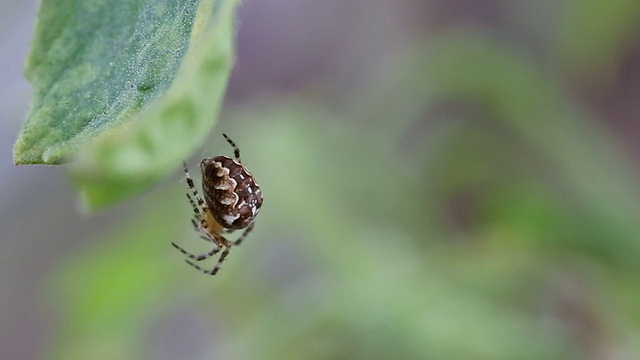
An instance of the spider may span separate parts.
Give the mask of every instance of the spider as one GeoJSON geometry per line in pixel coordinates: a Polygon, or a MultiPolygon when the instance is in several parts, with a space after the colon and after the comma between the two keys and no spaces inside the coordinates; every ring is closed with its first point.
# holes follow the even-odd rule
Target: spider
{"type": "Polygon", "coordinates": [[[192,223],[201,238],[214,244],[214,248],[205,254],[195,255],[172,242],[173,247],[186,256],[185,261],[194,268],[208,275],[215,275],[220,269],[221,265],[228,255],[232,246],[240,245],[252,230],[263,201],[261,190],[252,174],[242,165],[239,147],[224,133],[224,137],[234,150],[234,159],[226,156],[216,156],[203,159],[200,164],[202,176],[202,189],[204,196],[204,201],[200,196],[189,173],[186,163],[183,163],[186,181],[191,192],[186,194],[195,214],[192,223]],[[189,260],[199,262],[216,256],[221,250],[222,252],[215,266],[210,271],[189,260]],[[230,233],[240,229],[245,229],[236,241],[230,241],[221,234],[230,233]]]}

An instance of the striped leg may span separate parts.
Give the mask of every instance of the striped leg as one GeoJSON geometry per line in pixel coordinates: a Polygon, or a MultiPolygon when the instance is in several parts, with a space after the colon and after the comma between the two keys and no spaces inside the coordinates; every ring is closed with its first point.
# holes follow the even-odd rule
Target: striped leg
{"type": "Polygon", "coordinates": [[[225,247],[225,248],[220,257],[214,268],[210,270],[205,269],[199,266],[188,260],[185,260],[187,263],[196,269],[208,275],[216,275],[219,270],[220,270],[221,266],[221,265],[228,255],[230,251],[230,247],[225,247]]]}
{"type": "MultiPolygon", "coordinates": [[[[188,186],[192,193],[187,193],[186,195],[189,202],[192,207],[194,214],[194,218],[191,222],[195,230],[200,233],[200,238],[208,242],[218,243],[203,231],[204,225],[204,213],[208,211],[208,208],[199,195],[194,183],[190,176],[186,163],[183,161],[183,169],[188,186]],[[194,198],[197,199],[199,206],[195,203],[194,198]]],[[[187,256],[192,255],[180,248],[176,244],[172,244],[187,256]]]]}
{"type": "Polygon", "coordinates": [[[195,255],[187,251],[181,247],[176,244],[172,242],[173,247],[175,248],[185,255],[189,258],[194,260],[196,261],[200,261],[205,260],[219,253],[222,248],[220,245],[216,245],[216,247],[210,251],[206,253],[198,255],[195,255]]]}
{"type": "Polygon", "coordinates": [[[254,226],[255,223],[252,222],[243,232],[239,238],[237,240],[233,242],[234,246],[236,246],[240,245],[251,231],[253,230],[254,226]]]}
{"type": "Polygon", "coordinates": [[[233,147],[234,151],[234,155],[236,159],[239,163],[242,163],[240,156],[240,152],[239,148],[234,141],[229,138],[224,132],[222,135],[224,135],[223,136],[229,144],[233,147]]]}
{"type": "Polygon", "coordinates": [[[202,227],[196,219],[192,219],[191,222],[194,229],[196,231],[200,234],[200,238],[208,242],[210,242],[217,243],[210,236],[209,237],[205,231],[204,232],[202,227]]]}
{"type": "Polygon", "coordinates": [[[186,162],[183,162],[183,167],[184,173],[188,186],[192,193],[191,194],[187,193],[187,197],[189,201],[192,206],[196,219],[199,223],[203,225],[204,218],[204,213],[208,211],[208,209],[204,201],[200,196],[190,175],[187,167],[186,162]],[[195,204],[197,200],[197,205],[195,204]]]}
{"type": "Polygon", "coordinates": [[[192,207],[194,214],[194,219],[192,219],[192,223],[196,229],[197,230],[199,230],[199,225],[197,224],[202,224],[202,214],[199,207],[197,206],[189,193],[186,194],[186,195],[190,204],[192,207]]]}
{"type": "MultiPolygon", "coordinates": [[[[254,223],[251,223],[244,231],[240,237],[235,241],[231,243],[227,241],[223,236],[217,241],[221,241],[224,244],[225,248],[220,257],[214,268],[210,270],[208,270],[188,260],[184,260],[191,266],[205,274],[212,275],[216,275],[220,269],[222,264],[228,255],[230,251],[230,245],[236,246],[240,245],[247,236],[254,228],[254,223]]],[[[186,255],[191,259],[198,261],[200,261],[210,257],[214,255],[221,250],[220,248],[216,248],[214,253],[213,251],[199,256],[195,256],[183,250],[175,244],[173,244],[175,247],[186,255]]]]}

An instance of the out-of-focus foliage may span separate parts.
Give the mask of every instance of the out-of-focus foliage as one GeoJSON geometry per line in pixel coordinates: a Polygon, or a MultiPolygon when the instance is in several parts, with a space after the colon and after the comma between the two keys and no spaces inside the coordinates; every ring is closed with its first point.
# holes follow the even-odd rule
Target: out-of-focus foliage
{"type": "Polygon", "coordinates": [[[598,0],[572,0],[570,5],[563,14],[566,18],[561,29],[558,44],[558,53],[563,65],[563,69],[587,81],[599,81],[612,75],[608,65],[617,63],[624,54],[630,41],[638,31],[640,15],[640,2],[633,0],[616,0],[603,2],[598,0]]]}
{"type": "MultiPolygon", "coordinates": [[[[172,311],[182,311],[186,299],[192,299],[194,291],[200,294],[198,313],[212,323],[228,321],[225,332],[233,341],[232,351],[244,352],[248,358],[388,358],[394,355],[412,359],[421,356],[499,359],[528,358],[560,359],[566,350],[556,336],[559,330],[490,291],[469,288],[465,277],[486,270],[493,285],[511,287],[518,274],[535,273],[536,259],[523,253],[521,261],[500,265],[513,272],[507,279],[479,254],[478,267],[459,272],[451,261],[457,261],[441,238],[431,238],[424,216],[434,217],[426,190],[433,187],[418,181],[425,167],[414,168],[388,151],[394,144],[375,128],[370,128],[367,137],[357,137],[357,130],[344,121],[338,129],[324,126],[335,119],[317,108],[278,102],[273,106],[245,109],[233,117],[250,118],[260,116],[263,122],[252,126],[254,137],[243,136],[244,158],[259,179],[267,198],[258,226],[245,245],[233,251],[218,278],[203,277],[185,265],[173,277],[166,274],[181,257],[168,251],[173,230],[162,236],[157,230],[178,217],[186,225],[187,201],[171,199],[176,209],[169,217],[153,211],[133,223],[139,229],[130,234],[116,233],[116,240],[105,249],[98,247],[64,273],[62,282],[75,279],[66,289],[86,289],[79,302],[71,301],[71,308],[92,310],[72,312],[71,330],[75,334],[59,358],[72,358],[80,345],[96,339],[96,334],[85,330],[96,327],[109,336],[108,349],[118,349],[120,358],[154,357],[148,342],[130,335],[150,332],[158,319],[148,316],[150,310],[170,317],[172,311]],[[459,336],[475,340],[463,347],[456,346],[459,336]],[[280,161],[260,163],[252,153],[280,161]],[[288,278],[281,278],[282,270],[293,269],[288,278]],[[123,317],[129,320],[120,323],[104,320],[123,317]],[[141,313],[129,313],[136,306],[141,313]],[[151,302],[157,309],[145,307],[151,302]]],[[[181,237],[192,247],[199,244],[191,230],[181,237]]],[[[165,210],[172,206],[162,203],[152,207],[165,210]]],[[[79,354],[85,354],[93,346],[82,346],[79,354]]]]}
{"type": "MultiPolygon", "coordinates": [[[[243,153],[243,160],[261,184],[266,199],[255,230],[242,246],[234,249],[217,277],[207,277],[182,264],[168,243],[174,239],[194,252],[210,250],[190,228],[188,202],[178,196],[187,189],[185,183],[158,192],[156,203],[143,207],[140,216],[87,252],[61,267],[51,290],[65,314],[55,353],[58,359],[228,358],[233,359],[564,359],[599,358],[632,359],[640,357],[640,241],[640,198],[637,173],[628,168],[625,153],[580,103],[566,95],[559,75],[543,69],[526,52],[484,34],[460,32],[432,39],[401,56],[357,98],[349,100],[350,108],[337,110],[296,97],[272,98],[228,110],[225,116],[243,153]],[[187,336],[197,339],[198,347],[179,347],[187,336]]],[[[209,151],[216,154],[230,151],[220,136],[214,136],[209,151]]]]}
{"type": "Polygon", "coordinates": [[[165,176],[202,142],[215,120],[226,85],[232,62],[232,51],[234,0],[217,1],[213,0],[164,2],[95,0],[78,2],[63,0],[44,0],[42,4],[26,72],[35,89],[30,113],[14,149],[14,161],[18,164],[59,164],[73,160],[73,177],[81,191],[85,204],[90,207],[99,207],[111,204],[147,187],[165,176]]]}

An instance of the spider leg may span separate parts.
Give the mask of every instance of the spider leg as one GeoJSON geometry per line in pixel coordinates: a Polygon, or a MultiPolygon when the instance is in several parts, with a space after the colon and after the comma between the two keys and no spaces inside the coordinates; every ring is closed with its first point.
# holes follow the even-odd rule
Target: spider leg
{"type": "Polygon", "coordinates": [[[194,210],[194,214],[196,214],[196,217],[202,224],[203,220],[203,214],[209,210],[204,201],[200,196],[190,175],[187,167],[186,162],[183,162],[183,169],[184,173],[188,186],[192,193],[191,195],[187,193],[188,199],[194,210]],[[194,200],[194,198],[197,202],[197,206],[194,200]]]}
{"type": "Polygon", "coordinates": [[[198,224],[198,220],[197,222],[196,219],[191,219],[192,226],[193,226],[195,231],[196,231],[200,234],[200,238],[208,242],[214,242],[214,243],[216,242],[212,240],[211,237],[206,235],[207,234],[203,232],[201,225],[198,224]]]}
{"type": "Polygon", "coordinates": [[[210,251],[206,253],[198,255],[195,255],[187,251],[183,248],[172,242],[173,247],[189,258],[194,260],[196,261],[200,261],[205,260],[217,254],[222,248],[222,246],[218,245],[210,251]]]}
{"type": "Polygon", "coordinates": [[[195,203],[193,199],[189,193],[186,194],[186,195],[192,207],[194,214],[194,218],[196,219],[192,219],[192,223],[196,229],[196,230],[200,230],[199,229],[198,223],[202,223],[202,215],[200,209],[195,203]]]}
{"type": "MultiPolygon", "coordinates": [[[[230,245],[239,246],[247,236],[253,229],[255,223],[251,223],[238,239],[232,243],[228,241],[223,237],[219,236],[222,239],[216,239],[224,244],[225,248],[222,252],[220,258],[212,270],[208,270],[188,260],[185,260],[188,264],[203,273],[210,275],[216,275],[225,259],[229,255],[230,249],[230,245]]],[[[187,257],[196,261],[200,261],[213,256],[219,252],[222,246],[218,246],[208,253],[197,256],[189,253],[174,243],[172,243],[173,246],[187,256],[187,257]]]]}
{"type": "Polygon", "coordinates": [[[253,221],[243,232],[239,238],[237,240],[233,242],[234,246],[236,246],[240,245],[250,232],[253,230],[254,226],[255,223],[253,221]]]}
{"type": "Polygon", "coordinates": [[[210,270],[205,269],[199,266],[188,260],[185,260],[187,263],[196,269],[205,274],[210,275],[216,275],[216,273],[220,270],[221,266],[221,265],[228,255],[230,251],[230,247],[225,247],[225,248],[220,257],[214,268],[210,270]]]}
{"type": "Polygon", "coordinates": [[[236,159],[239,163],[242,163],[240,156],[240,152],[239,148],[234,141],[229,138],[224,132],[222,135],[224,135],[223,136],[229,144],[233,147],[234,151],[234,155],[236,159]]]}

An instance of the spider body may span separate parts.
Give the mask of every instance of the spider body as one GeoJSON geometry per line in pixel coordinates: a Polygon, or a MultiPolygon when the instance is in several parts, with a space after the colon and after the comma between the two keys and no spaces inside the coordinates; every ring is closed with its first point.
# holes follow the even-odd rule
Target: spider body
{"type": "Polygon", "coordinates": [[[174,243],[171,244],[188,258],[186,262],[195,268],[206,274],[215,275],[219,270],[222,263],[228,255],[232,246],[236,246],[240,244],[253,228],[255,219],[262,205],[263,199],[261,190],[254,177],[241,162],[239,149],[233,141],[223,134],[228,143],[234,148],[235,159],[225,156],[217,156],[204,159],[200,164],[202,176],[202,185],[204,201],[200,196],[185,164],[184,169],[187,184],[191,190],[191,194],[187,193],[187,197],[193,208],[194,213],[193,226],[200,233],[202,238],[213,243],[215,247],[207,253],[199,255],[193,255],[174,243]],[[214,268],[210,270],[205,269],[188,260],[202,261],[218,254],[223,251],[214,268]],[[245,229],[236,241],[229,241],[222,233],[245,229]]]}
{"type": "Polygon", "coordinates": [[[261,190],[251,173],[240,162],[225,156],[218,156],[205,159],[200,164],[202,174],[204,199],[208,206],[215,221],[224,228],[236,230],[245,228],[255,220],[263,201],[261,190]]]}

